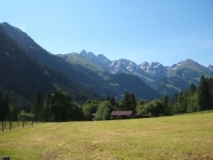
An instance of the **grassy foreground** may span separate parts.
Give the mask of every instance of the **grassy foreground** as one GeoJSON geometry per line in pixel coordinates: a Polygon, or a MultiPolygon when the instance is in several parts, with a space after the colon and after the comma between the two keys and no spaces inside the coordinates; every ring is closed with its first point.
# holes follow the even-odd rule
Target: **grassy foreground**
{"type": "Polygon", "coordinates": [[[37,125],[14,129],[12,131],[0,132],[0,158],[5,155],[11,156],[11,160],[62,160],[100,159],[102,160],[107,159],[111,160],[132,159],[136,160],[139,159],[213,159],[213,112],[202,112],[204,113],[189,114],[177,116],[145,119],[118,120],[112,121],[79,122],[55,123],[41,123],[37,125]]]}

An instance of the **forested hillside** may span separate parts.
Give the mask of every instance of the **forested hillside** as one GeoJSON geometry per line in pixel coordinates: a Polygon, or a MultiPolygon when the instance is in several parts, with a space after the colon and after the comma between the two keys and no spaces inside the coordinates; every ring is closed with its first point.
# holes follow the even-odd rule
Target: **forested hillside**
{"type": "Polygon", "coordinates": [[[161,97],[161,95],[146,85],[143,81],[132,75],[127,76],[123,74],[116,76],[113,75],[104,71],[98,72],[97,71],[87,67],[82,63],[78,63],[71,61],[67,58],[63,60],[63,56],[59,57],[48,52],[40,46],[31,38],[28,35],[17,28],[12,26],[7,23],[2,23],[1,25],[7,35],[11,38],[22,48],[33,57],[43,64],[47,66],[51,69],[53,69],[59,72],[63,75],[70,79],[72,82],[75,81],[75,83],[92,92],[94,91],[100,95],[103,96],[111,95],[118,99],[121,99],[124,93],[127,91],[135,93],[136,99],[141,99],[141,98],[150,100],[161,97]],[[131,79],[128,85],[126,85],[126,81],[129,81],[125,78],[131,79]],[[132,84],[132,82],[137,82],[137,84],[132,84]]]}
{"type": "Polygon", "coordinates": [[[57,71],[53,70],[49,67],[39,62],[27,52],[17,45],[17,43],[5,34],[3,29],[0,25],[0,56],[1,54],[0,63],[0,84],[4,90],[13,91],[17,95],[21,96],[28,101],[32,100],[32,97],[35,91],[39,90],[43,96],[49,91],[53,91],[54,89],[58,87],[62,88],[68,92],[69,92],[76,101],[81,101],[83,102],[90,97],[98,97],[98,95],[90,90],[87,90],[75,83],[70,81],[70,80],[57,71]]]}

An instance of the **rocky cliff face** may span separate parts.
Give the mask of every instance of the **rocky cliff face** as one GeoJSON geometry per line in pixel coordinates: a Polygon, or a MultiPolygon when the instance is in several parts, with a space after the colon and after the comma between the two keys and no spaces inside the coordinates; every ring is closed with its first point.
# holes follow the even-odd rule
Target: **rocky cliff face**
{"type": "Polygon", "coordinates": [[[207,68],[211,71],[213,72],[213,65],[209,65],[207,68]]]}

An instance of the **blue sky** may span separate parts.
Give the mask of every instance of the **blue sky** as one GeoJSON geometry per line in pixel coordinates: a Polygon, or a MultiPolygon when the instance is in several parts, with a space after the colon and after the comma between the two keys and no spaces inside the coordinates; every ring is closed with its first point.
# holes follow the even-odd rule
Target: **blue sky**
{"type": "Polygon", "coordinates": [[[143,61],[152,62],[159,62],[166,66],[170,65],[189,58],[205,66],[213,63],[213,0],[33,0],[0,0],[0,22],[6,22],[23,30],[40,45],[45,49],[54,54],[62,54],[74,52],[78,53],[82,50],[90,51],[97,55],[102,54],[112,60],[116,60],[122,58],[129,59],[140,65],[143,61]]]}

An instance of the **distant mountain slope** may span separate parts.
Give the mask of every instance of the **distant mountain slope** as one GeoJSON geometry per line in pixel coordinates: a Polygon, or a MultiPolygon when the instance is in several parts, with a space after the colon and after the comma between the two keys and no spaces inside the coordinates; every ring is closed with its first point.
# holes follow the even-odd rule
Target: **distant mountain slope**
{"type": "MultiPolygon", "coordinates": [[[[106,95],[113,95],[117,98],[120,99],[126,91],[133,92],[135,95],[137,99],[144,99],[151,100],[162,97],[161,96],[161,95],[155,91],[139,78],[130,74],[116,74],[114,75],[106,72],[99,66],[90,61],[89,58],[76,53],[72,53],[68,54],[63,54],[57,55],[60,57],[67,61],[67,62],[76,64],[77,65],[81,65],[89,69],[87,72],[91,74],[93,79],[100,85],[105,96],[106,95]],[[93,71],[98,74],[96,75],[92,74],[92,70],[93,71]]],[[[91,58],[93,55],[91,52],[90,54],[91,58]]]]}
{"type": "Polygon", "coordinates": [[[209,65],[207,68],[212,72],[213,72],[213,65],[209,65]]]}
{"type": "Polygon", "coordinates": [[[123,73],[135,75],[144,81],[150,86],[160,93],[163,94],[167,94],[171,95],[184,89],[188,87],[191,83],[198,84],[201,75],[209,76],[213,76],[213,69],[212,65],[205,67],[192,60],[188,59],[186,59],[186,60],[173,65],[170,67],[166,66],[166,67],[161,64],[157,62],[150,62],[152,63],[145,62],[141,63],[143,64],[138,65],[131,61],[126,59],[122,59],[111,61],[107,58],[105,56],[101,55],[105,61],[99,59],[99,55],[97,56],[90,52],[88,53],[84,50],[79,54],[81,55],[100,67],[113,74],[118,74],[123,73]]]}
{"type": "Polygon", "coordinates": [[[108,81],[113,88],[123,94],[127,91],[132,92],[134,93],[137,99],[142,99],[153,100],[157,98],[161,98],[163,96],[159,94],[159,93],[155,91],[150,87],[143,81],[139,78],[135,76],[127,74],[121,73],[122,74],[118,74],[112,75],[113,78],[108,80],[108,81]]]}
{"type": "Polygon", "coordinates": [[[197,80],[199,79],[201,74],[205,75],[208,76],[206,75],[211,75],[213,74],[208,68],[203,66],[196,62],[190,59],[186,59],[185,61],[180,62],[177,64],[172,65],[168,70],[167,76],[169,77],[172,76],[178,76],[186,80],[193,77],[193,79],[197,80]],[[183,72],[184,70],[186,72],[183,72]],[[181,70],[182,72],[180,72],[181,70]]]}
{"type": "Polygon", "coordinates": [[[5,89],[10,91],[14,91],[15,94],[23,96],[26,100],[31,100],[32,97],[35,91],[38,90],[44,95],[49,91],[53,91],[55,87],[60,87],[67,91],[71,94],[72,98],[76,100],[84,100],[84,102],[87,98],[99,96],[93,92],[87,90],[72,82],[60,73],[51,69],[42,63],[39,62],[28,53],[25,51],[13,40],[7,35],[5,33],[4,29],[0,24],[0,85],[5,89]]]}
{"type": "Polygon", "coordinates": [[[167,73],[168,67],[166,67],[161,64],[157,62],[153,62],[149,63],[148,62],[144,62],[138,66],[150,77],[155,81],[157,81],[165,77],[167,73]]]}
{"type": "Polygon", "coordinates": [[[131,61],[126,59],[122,59],[111,61],[103,55],[101,54],[96,56],[95,54],[91,52],[87,52],[84,50],[80,52],[80,55],[85,58],[86,58],[106,71],[112,74],[117,74],[124,73],[133,75],[138,77],[144,81],[149,85],[152,86],[156,83],[154,79],[141,69],[138,65],[131,61]]]}
{"type": "Polygon", "coordinates": [[[153,86],[157,83],[157,81],[166,76],[167,70],[168,67],[165,67],[161,64],[157,62],[153,62],[149,64],[148,62],[145,62],[139,65],[131,61],[126,59],[122,59],[111,61],[103,55],[95,55],[91,52],[88,52],[88,53],[84,50],[79,54],[82,56],[86,58],[95,64],[99,66],[106,71],[110,73],[115,74],[123,73],[130,74],[134,75],[138,77],[147,83],[148,85],[153,86]]]}
{"type": "MultiPolygon", "coordinates": [[[[153,99],[161,96],[159,94],[151,88],[146,85],[143,81],[133,75],[129,75],[128,78],[131,79],[129,84],[124,83],[126,80],[126,75],[120,75],[118,79],[118,77],[106,72],[102,69],[96,65],[96,66],[86,59],[81,59],[74,54],[74,58],[71,60],[68,54],[63,56],[58,54],[58,56],[51,54],[41,47],[35,42],[25,33],[15,27],[12,26],[7,23],[2,23],[1,25],[8,36],[15,40],[18,45],[26,51],[32,56],[36,58],[42,64],[48,65],[50,69],[54,69],[60,72],[71,80],[74,81],[80,85],[84,86],[85,90],[89,89],[96,92],[102,96],[111,95],[115,96],[120,99],[126,91],[132,92],[136,94],[136,98],[140,99],[144,99],[153,100],[147,94],[143,94],[149,92],[153,95],[153,99]],[[130,84],[135,81],[133,79],[138,83],[138,87],[136,84],[130,84]],[[116,82],[117,87],[114,87],[114,82],[116,82]],[[144,90],[147,88],[149,90],[144,90]]],[[[103,61],[107,61],[107,59],[100,55],[96,59],[103,61]]],[[[94,58],[94,55],[92,53],[88,53],[88,56],[94,58]]],[[[80,92],[83,89],[79,89],[80,92]]],[[[87,92],[84,93],[87,94],[87,92]]]]}
{"type": "Polygon", "coordinates": [[[111,61],[103,55],[101,55],[101,54],[97,56],[95,55],[93,54],[95,53],[89,52],[88,53],[84,50],[83,49],[80,53],[81,56],[89,60],[93,63],[97,65],[98,66],[99,66],[106,71],[109,71],[109,66],[111,63],[111,61]]]}
{"type": "Polygon", "coordinates": [[[96,72],[101,75],[103,75],[103,72],[105,72],[102,68],[97,65],[96,65],[89,60],[76,53],[71,53],[67,54],[58,54],[57,56],[62,58],[63,59],[67,62],[71,64],[80,65],[81,65],[91,70],[96,72]]]}
{"type": "Polygon", "coordinates": [[[91,87],[97,84],[89,78],[91,77],[86,73],[84,72],[84,68],[77,66],[74,64],[67,63],[65,60],[48,52],[40,46],[30,37],[28,35],[17,28],[12,26],[7,23],[2,23],[1,25],[9,36],[17,42],[17,44],[34,57],[39,61],[54,69],[59,71],[67,77],[77,83],[82,84],[86,87],[93,89],[95,89],[91,87]]]}
{"type": "Polygon", "coordinates": [[[208,77],[213,76],[213,72],[209,69],[190,59],[186,59],[185,61],[182,61],[169,67],[167,73],[167,77],[166,77],[158,82],[154,88],[161,93],[166,93],[171,95],[173,94],[189,87],[189,85],[193,83],[193,84],[198,85],[200,80],[201,75],[207,76],[208,77]]]}
{"type": "Polygon", "coordinates": [[[184,89],[188,88],[190,84],[186,81],[185,81],[182,79],[174,76],[172,77],[166,77],[161,80],[160,79],[156,85],[155,85],[154,89],[164,95],[166,94],[170,95],[174,95],[176,93],[180,92],[184,89]]]}

